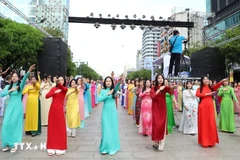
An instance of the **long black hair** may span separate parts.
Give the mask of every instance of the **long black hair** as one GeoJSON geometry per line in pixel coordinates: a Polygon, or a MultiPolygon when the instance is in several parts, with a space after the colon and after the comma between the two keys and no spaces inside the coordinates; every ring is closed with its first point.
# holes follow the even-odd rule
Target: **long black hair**
{"type": "Polygon", "coordinates": [[[163,83],[160,85],[164,86],[164,83],[165,79],[163,75],[162,74],[158,74],[155,79],[155,84],[154,89],[156,93],[157,90],[159,85],[158,78],[160,76],[162,76],[163,80],[163,83]]]}
{"type": "Polygon", "coordinates": [[[136,87],[140,87],[139,86],[141,84],[138,84],[138,86],[137,86],[136,82],[137,83],[137,82],[140,83],[141,82],[137,79],[134,81],[134,86],[136,87]]]}
{"type": "Polygon", "coordinates": [[[46,74],[43,76],[43,80],[47,79],[46,80],[49,78],[48,77],[46,74]]]}
{"type": "MultiPolygon", "coordinates": [[[[62,86],[66,87],[66,78],[65,80],[64,76],[59,76],[57,79],[61,78],[59,77],[63,78],[64,82],[62,86]]],[[[59,84],[60,84],[60,83],[59,82],[59,84]]]]}
{"type": "MultiPolygon", "coordinates": [[[[15,74],[17,75],[19,79],[16,86],[18,86],[17,92],[18,91],[19,93],[21,89],[20,86],[21,80],[20,79],[20,75],[19,74],[15,72],[14,74],[13,72],[12,76],[15,74]]],[[[8,90],[12,89],[13,85],[13,81],[11,81],[10,85],[8,89],[8,90]]]]}
{"type": "Polygon", "coordinates": [[[71,84],[74,80],[76,85],[77,85],[77,80],[76,79],[72,79],[69,83],[70,88],[71,86],[71,84]]]}
{"type": "Polygon", "coordinates": [[[83,81],[83,78],[79,77],[75,80],[77,81],[77,85],[78,85],[78,81],[80,78],[80,80],[82,84],[81,85],[83,86],[80,86],[84,89],[85,89],[85,85],[83,81]]]}
{"type": "MultiPolygon", "coordinates": [[[[72,79],[69,84],[69,85],[72,89],[71,83],[74,81],[77,87],[77,81],[76,79],[72,79]]],[[[79,93],[77,92],[77,88],[76,86],[75,88],[75,93],[79,93]]]]}
{"type": "Polygon", "coordinates": [[[78,80],[82,78],[80,77],[79,76],[76,80],[78,84],[78,80]]]}
{"type": "MultiPolygon", "coordinates": [[[[204,76],[201,78],[200,87],[200,93],[202,93],[203,88],[204,84],[203,83],[203,79],[205,78],[210,79],[206,76],[204,76]]],[[[214,91],[212,87],[211,87],[209,83],[208,86],[212,93],[214,91]]],[[[202,98],[201,97],[199,102],[200,103],[202,98]]],[[[213,99],[214,99],[213,95],[212,98],[213,99]]]]}
{"type": "MultiPolygon", "coordinates": [[[[190,83],[192,86],[192,81],[187,81],[186,84],[186,89],[188,89],[187,85],[190,83]]],[[[191,86],[191,91],[193,89],[191,86]]]]}
{"type": "Polygon", "coordinates": [[[168,80],[164,80],[164,85],[166,86],[165,82],[167,82],[168,86],[170,86],[170,84],[168,80]]]}
{"type": "MultiPolygon", "coordinates": [[[[200,87],[200,93],[202,93],[203,88],[204,84],[203,83],[203,79],[205,78],[210,79],[206,76],[205,76],[201,78],[200,87]]],[[[213,92],[213,89],[210,85],[210,83],[208,86],[211,91],[213,92]]]]}
{"type": "MultiPolygon", "coordinates": [[[[33,76],[30,77],[30,80],[32,80],[32,78],[35,78],[37,82],[36,83],[38,82],[38,77],[33,75],[33,76]]],[[[34,86],[36,85],[35,83],[34,86]]]]}
{"type": "Polygon", "coordinates": [[[142,94],[145,90],[146,92],[146,85],[147,81],[150,81],[150,86],[149,86],[151,89],[151,82],[148,78],[147,80],[145,80],[143,89],[142,90],[142,94]]]}
{"type": "MultiPolygon", "coordinates": [[[[106,82],[106,80],[109,78],[112,82],[112,86],[111,84],[110,90],[114,89],[114,82],[112,78],[113,77],[107,76],[104,80],[103,84],[103,88],[106,89],[107,89],[106,82]]],[[[112,96],[115,100],[115,89],[112,94],[112,96]]]]}

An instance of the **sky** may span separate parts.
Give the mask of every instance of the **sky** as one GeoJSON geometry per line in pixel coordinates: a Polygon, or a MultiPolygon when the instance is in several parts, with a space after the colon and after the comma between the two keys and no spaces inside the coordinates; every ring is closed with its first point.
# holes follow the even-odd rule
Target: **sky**
{"type": "MultiPolygon", "coordinates": [[[[130,65],[135,68],[136,66],[136,52],[142,48],[142,30],[137,26],[135,30],[131,30],[128,26],[123,31],[119,26],[113,31],[110,25],[102,25],[97,29],[91,24],[69,23],[69,29],[68,42],[73,53],[74,61],[88,62],[89,66],[102,75],[109,75],[113,70],[118,75],[124,72],[124,65],[130,65]]],[[[186,8],[189,8],[194,11],[201,11],[205,12],[206,10],[205,0],[70,0],[70,16],[81,17],[86,17],[93,13],[95,17],[99,17],[100,12],[105,19],[109,13],[114,18],[118,13],[121,18],[125,19],[125,15],[132,19],[135,13],[139,19],[142,15],[146,15],[146,19],[150,19],[152,15],[156,19],[161,16],[166,18],[172,15],[172,9],[177,7],[177,10],[182,11],[186,8]]]]}

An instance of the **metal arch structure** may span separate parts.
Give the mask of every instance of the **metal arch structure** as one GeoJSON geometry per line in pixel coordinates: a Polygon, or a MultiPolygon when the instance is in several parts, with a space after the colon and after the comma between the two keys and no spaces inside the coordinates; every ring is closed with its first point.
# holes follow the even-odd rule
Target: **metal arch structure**
{"type": "Polygon", "coordinates": [[[7,0],[0,0],[0,2],[1,2],[11,10],[26,21],[32,26],[39,30],[40,31],[47,37],[53,38],[52,37],[52,35],[51,35],[43,29],[42,28],[38,26],[33,22],[23,13],[17,8],[7,0]]]}
{"type": "Polygon", "coordinates": [[[108,18],[99,18],[81,17],[72,17],[70,16],[68,20],[69,23],[84,23],[93,24],[97,23],[102,24],[107,24],[112,25],[110,24],[121,25],[123,24],[128,25],[132,25],[141,26],[143,25],[147,27],[149,26],[158,27],[163,27],[167,26],[174,27],[187,27],[191,28],[194,27],[194,23],[192,22],[173,21],[165,21],[147,20],[127,19],[108,18]]]}

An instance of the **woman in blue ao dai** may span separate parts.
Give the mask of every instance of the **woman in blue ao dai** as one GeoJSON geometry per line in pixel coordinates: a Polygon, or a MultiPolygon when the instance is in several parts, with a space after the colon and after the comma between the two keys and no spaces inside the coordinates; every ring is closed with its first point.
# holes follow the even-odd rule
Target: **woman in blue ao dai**
{"type": "Polygon", "coordinates": [[[10,150],[11,153],[16,152],[17,148],[15,148],[15,144],[18,143],[22,143],[23,121],[24,112],[23,114],[22,96],[22,92],[24,88],[27,79],[30,73],[35,67],[35,65],[32,65],[29,69],[29,71],[25,75],[22,81],[20,81],[20,77],[17,73],[13,73],[11,79],[11,83],[5,87],[2,93],[1,92],[1,97],[9,96],[9,101],[6,108],[3,120],[2,128],[1,132],[2,136],[2,151],[5,152],[10,150]]]}
{"type": "Polygon", "coordinates": [[[104,82],[103,87],[98,98],[98,102],[104,102],[101,119],[101,126],[102,136],[100,145],[99,149],[101,154],[106,155],[104,154],[115,155],[118,150],[120,150],[120,143],[118,127],[118,118],[117,107],[115,101],[116,94],[119,88],[120,84],[122,78],[119,79],[118,82],[114,88],[114,83],[112,78],[109,76],[105,78],[104,82]]]}

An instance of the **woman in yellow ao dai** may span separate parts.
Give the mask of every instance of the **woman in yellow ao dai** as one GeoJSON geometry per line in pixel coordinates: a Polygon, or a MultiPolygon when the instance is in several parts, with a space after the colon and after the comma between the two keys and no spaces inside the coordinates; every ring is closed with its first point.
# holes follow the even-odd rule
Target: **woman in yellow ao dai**
{"type": "Polygon", "coordinates": [[[128,113],[129,115],[133,115],[133,110],[132,106],[134,102],[134,92],[132,91],[135,86],[134,85],[135,81],[133,80],[132,80],[130,85],[128,85],[129,96],[128,99],[128,113]]]}
{"type": "Polygon", "coordinates": [[[80,125],[80,118],[79,107],[78,96],[79,90],[77,88],[77,81],[74,79],[73,78],[70,82],[70,87],[66,95],[66,115],[68,130],[68,136],[75,137],[76,135],[76,127],[77,129],[80,125]]]}
{"type": "Polygon", "coordinates": [[[26,110],[25,127],[25,131],[27,135],[30,135],[35,136],[41,133],[41,126],[40,107],[39,97],[40,93],[40,82],[38,82],[36,77],[32,76],[31,79],[31,84],[25,87],[22,93],[23,95],[28,94],[28,97],[26,103],[26,110]]]}

